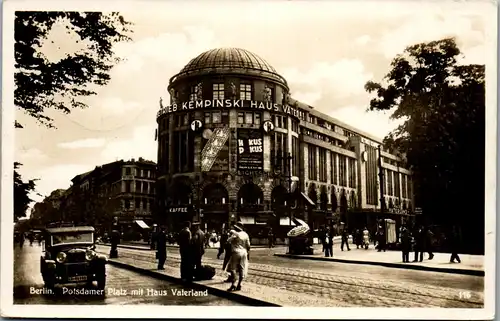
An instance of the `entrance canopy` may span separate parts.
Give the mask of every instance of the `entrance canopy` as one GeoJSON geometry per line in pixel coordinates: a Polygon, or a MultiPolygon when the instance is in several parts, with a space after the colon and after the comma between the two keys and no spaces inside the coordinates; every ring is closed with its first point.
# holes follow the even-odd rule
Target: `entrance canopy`
{"type": "Polygon", "coordinates": [[[149,229],[150,227],[142,220],[135,220],[135,224],[136,222],[141,228],[145,229],[149,229]]]}

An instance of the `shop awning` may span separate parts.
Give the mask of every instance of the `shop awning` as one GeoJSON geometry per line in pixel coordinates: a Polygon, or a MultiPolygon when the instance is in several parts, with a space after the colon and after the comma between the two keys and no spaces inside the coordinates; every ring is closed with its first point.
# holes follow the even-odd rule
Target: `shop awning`
{"type": "Polygon", "coordinates": [[[315,204],[305,193],[301,192],[301,194],[308,204],[308,205],[313,206],[315,206],[315,204]]]}
{"type": "Polygon", "coordinates": [[[135,220],[135,224],[136,222],[141,228],[145,229],[149,229],[150,227],[142,220],[135,220]]]}

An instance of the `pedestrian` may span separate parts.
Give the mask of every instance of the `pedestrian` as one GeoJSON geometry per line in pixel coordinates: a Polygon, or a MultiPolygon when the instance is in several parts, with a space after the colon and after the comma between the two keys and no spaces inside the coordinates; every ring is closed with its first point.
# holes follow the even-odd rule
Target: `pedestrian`
{"type": "Polygon", "coordinates": [[[156,246],[157,251],[156,253],[156,257],[158,260],[158,270],[164,270],[164,266],[167,256],[166,246],[167,244],[167,237],[166,233],[165,228],[166,227],[162,226],[156,238],[157,243],[156,246]]]}
{"type": "Polygon", "coordinates": [[[327,225],[326,230],[323,236],[323,246],[325,254],[325,257],[332,257],[333,255],[333,234],[330,230],[330,227],[328,226],[327,225]]]}
{"type": "Polygon", "coordinates": [[[422,226],[418,227],[420,228],[417,228],[414,234],[415,246],[415,256],[413,262],[422,262],[423,260],[423,256],[425,244],[425,232],[422,226]]]}
{"type": "Polygon", "coordinates": [[[409,255],[411,248],[411,243],[409,230],[405,227],[402,227],[400,235],[401,239],[401,243],[402,255],[403,263],[409,263],[409,255]]]}
{"type": "MultiPolygon", "coordinates": [[[[111,248],[109,257],[112,258],[118,258],[118,253],[117,248],[120,241],[121,234],[120,233],[117,229],[114,229],[111,233],[111,248]]],[[[115,226],[115,228],[119,228],[117,227],[115,226]]]]}
{"type": "Polygon", "coordinates": [[[346,246],[348,251],[350,251],[349,244],[349,235],[348,231],[347,226],[345,226],[342,232],[341,237],[341,250],[342,252],[345,244],[346,246]]]}
{"type": "Polygon", "coordinates": [[[206,239],[205,234],[200,228],[200,224],[196,222],[192,224],[193,229],[192,232],[192,238],[191,243],[192,249],[192,253],[194,269],[193,274],[194,272],[195,279],[198,279],[197,274],[200,270],[202,266],[201,264],[202,260],[202,256],[204,255],[205,251],[206,239]]]}
{"type": "Polygon", "coordinates": [[[429,260],[432,260],[434,256],[432,249],[433,247],[434,238],[434,234],[430,228],[428,227],[427,226],[425,237],[425,247],[427,251],[429,256],[429,260]]]}
{"type": "Polygon", "coordinates": [[[274,236],[272,228],[269,228],[268,237],[268,244],[269,248],[273,248],[274,246],[274,236]]]}
{"type": "Polygon", "coordinates": [[[228,291],[234,291],[241,290],[241,284],[243,280],[246,276],[248,271],[248,266],[250,246],[250,240],[248,235],[243,229],[243,225],[239,222],[235,224],[231,233],[232,234],[228,241],[231,245],[231,256],[228,267],[230,274],[231,272],[232,283],[228,291]],[[235,287],[236,276],[236,272],[238,276],[238,283],[235,287]]]}
{"type": "Polygon", "coordinates": [[[228,236],[228,232],[224,229],[223,228],[221,235],[219,243],[219,248],[217,256],[217,259],[220,259],[220,255],[221,255],[224,253],[225,249],[225,243],[227,242],[228,236]]]}
{"type": "Polygon", "coordinates": [[[383,250],[385,253],[386,251],[386,239],[384,230],[382,226],[380,226],[379,225],[377,234],[378,246],[378,252],[380,252],[383,250]]]}
{"type": "Polygon", "coordinates": [[[354,243],[356,244],[357,248],[358,250],[361,245],[362,248],[362,235],[360,229],[356,229],[354,233],[354,243]]]}
{"type": "Polygon", "coordinates": [[[450,263],[455,263],[455,259],[459,263],[461,263],[460,256],[459,258],[458,252],[460,251],[461,245],[461,236],[459,231],[457,227],[453,226],[451,234],[449,239],[450,247],[451,252],[450,263]]]}
{"type": "Polygon", "coordinates": [[[178,239],[177,241],[179,245],[179,250],[181,258],[180,271],[181,269],[181,279],[185,282],[191,282],[193,277],[193,268],[192,247],[191,243],[192,235],[190,230],[191,224],[189,221],[183,222],[183,228],[178,234],[178,239]]]}
{"type": "Polygon", "coordinates": [[[363,231],[363,244],[366,251],[369,247],[370,241],[370,234],[367,228],[365,227],[363,231]]]}
{"type": "MultiPolygon", "coordinates": [[[[224,244],[224,255],[222,271],[226,271],[229,269],[227,269],[231,256],[232,250],[231,252],[232,247],[230,241],[229,243],[229,238],[232,234],[231,233],[230,230],[226,231],[226,240],[224,244]]],[[[223,282],[230,282],[232,283],[234,279],[231,274],[229,274],[227,279],[223,282]]]]}

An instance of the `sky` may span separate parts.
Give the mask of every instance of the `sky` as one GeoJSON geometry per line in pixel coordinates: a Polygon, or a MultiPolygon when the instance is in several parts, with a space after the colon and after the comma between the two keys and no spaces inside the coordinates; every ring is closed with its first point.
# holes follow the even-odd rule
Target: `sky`
{"type": "MultiPolygon", "coordinates": [[[[74,110],[68,115],[48,112],[54,118],[57,129],[49,129],[41,126],[18,110],[16,117],[26,128],[15,131],[15,159],[23,164],[21,174],[27,178],[39,178],[35,200],[39,201],[56,189],[69,187],[74,176],[93,169],[95,166],[122,159],[143,158],[156,161],[157,143],[154,139],[160,97],[169,102],[169,95],[166,90],[169,79],[193,58],[207,50],[220,47],[238,47],[252,51],[267,61],[288,81],[292,96],[333,117],[373,135],[382,138],[397,126],[398,122],[390,120],[390,112],[366,112],[371,96],[364,91],[364,84],[370,80],[379,82],[389,70],[391,60],[409,45],[455,36],[462,53],[460,63],[485,64],[487,49],[490,45],[487,30],[492,27],[490,18],[495,6],[477,2],[473,7],[464,3],[438,2],[415,2],[353,1],[349,3],[334,1],[285,2],[281,1],[257,2],[199,2],[155,1],[148,5],[129,7],[115,3],[111,9],[121,12],[125,19],[133,23],[132,41],[115,45],[115,54],[125,59],[111,71],[111,82],[106,86],[98,88],[98,94],[85,100],[90,105],[88,109],[74,110]]],[[[67,53],[81,49],[62,24],[55,26],[41,48],[48,59],[56,61],[67,53]]]]}

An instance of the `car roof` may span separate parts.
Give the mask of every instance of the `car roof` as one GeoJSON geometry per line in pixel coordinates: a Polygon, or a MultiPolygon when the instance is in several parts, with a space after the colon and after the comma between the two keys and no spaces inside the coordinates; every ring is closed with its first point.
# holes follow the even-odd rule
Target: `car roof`
{"type": "Polygon", "coordinates": [[[74,227],[61,227],[47,228],[45,229],[48,233],[53,234],[61,233],[74,232],[94,232],[95,230],[93,227],[89,226],[78,226],[74,227]]]}

